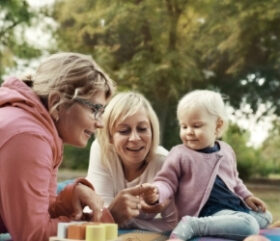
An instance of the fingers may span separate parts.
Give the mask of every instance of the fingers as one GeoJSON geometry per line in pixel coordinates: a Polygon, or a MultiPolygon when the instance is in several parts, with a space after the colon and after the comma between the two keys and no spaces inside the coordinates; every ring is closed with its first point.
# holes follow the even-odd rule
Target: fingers
{"type": "Polygon", "coordinates": [[[258,207],[256,206],[254,202],[250,201],[250,205],[249,205],[253,210],[257,212],[258,211],[258,207]]]}
{"type": "Polygon", "coordinates": [[[74,211],[73,214],[75,220],[78,220],[82,218],[83,214],[83,209],[86,205],[87,206],[93,211],[93,220],[95,221],[99,221],[100,217],[101,218],[103,206],[104,203],[102,199],[96,194],[94,190],[93,190],[87,186],[82,184],[77,184],[75,187],[74,193],[72,201],[74,211]]]}
{"type": "Polygon", "coordinates": [[[134,196],[140,196],[141,192],[141,185],[138,185],[133,187],[127,188],[121,191],[122,193],[126,193],[134,196]]]}
{"type": "Polygon", "coordinates": [[[73,209],[74,211],[72,215],[74,220],[80,220],[82,218],[83,212],[82,207],[80,203],[79,199],[73,199],[72,203],[73,205],[73,209]]]}
{"type": "Polygon", "coordinates": [[[131,210],[135,212],[136,210],[136,213],[138,216],[141,209],[141,201],[139,196],[133,197],[135,196],[131,196],[130,199],[128,206],[131,210]]]}
{"type": "Polygon", "coordinates": [[[91,199],[86,203],[88,203],[88,207],[93,211],[93,216],[92,221],[99,221],[102,215],[104,202],[103,201],[96,193],[93,193],[91,199]]]}
{"type": "Polygon", "coordinates": [[[266,211],[266,207],[265,203],[261,200],[259,198],[255,197],[252,196],[247,199],[247,203],[249,207],[253,210],[257,212],[264,212],[266,211]]]}
{"type": "Polygon", "coordinates": [[[143,201],[141,204],[141,209],[143,212],[150,213],[157,213],[162,211],[163,207],[163,205],[162,204],[150,205],[143,201]]]}
{"type": "Polygon", "coordinates": [[[125,222],[132,218],[136,217],[140,214],[141,206],[140,199],[139,195],[134,196],[129,193],[130,192],[125,190],[118,193],[118,194],[112,202],[109,207],[109,209],[116,222],[120,224],[125,222]]]}
{"type": "Polygon", "coordinates": [[[165,209],[166,209],[169,203],[170,203],[170,199],[165,200],[164,202],[156,204],[152,204],[152,205],[147,203],[143,200],[142,199],[141,205],[141,209],[143,212],[150,213],[157,213],[161,212],[165,209]]]}
{"type": "Polygon", "coordinates": [[[97,222],[100,221],[102,215],[103,209],[104,208],[99,208],[101,209],[97,209],[93,210],[93,215],[91,219],[91,221],[97,222]]]}
{"type": "Polygon", "coordinates": [[[255,202],[258,209],[258,211],[260,211],[265,212],[266,210],[266,206],[264,202],[260,200],[256,200],[256,202],[255,202]]]}

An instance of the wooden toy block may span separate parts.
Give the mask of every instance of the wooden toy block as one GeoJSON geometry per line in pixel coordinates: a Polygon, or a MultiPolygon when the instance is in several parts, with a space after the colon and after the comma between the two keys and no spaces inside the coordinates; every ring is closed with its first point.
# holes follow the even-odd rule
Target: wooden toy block
{"type": "Polygon", "coordinates": [[[81,224],[72,224],[74,225],[69,225],[67,231],[67,237],[68,239],[85,240],[85,232],[86,226],[81,224]]]}
{"type": "Polygon", "coordinates": [[[76,241],[80,240],[87,241],[164,241],[168,239],[168,237],[160,233],[145,231],[138,230],[134,230],[130,232],[118,236],[118,225],[114,223],[96,223],[90,222],[78,223],[72,222],[67,225],[64,223],[59,223],[57,227],[63,227],[63,230],[61,231],[58,230],[58,234],[60,233],[60,236],[56,237],[51,237],[48,241],[76,241]],[[68,234],[62,237],[62,235],[64,233],[68,234]]]}
{"type": "Polygon", "coordinates": [[[105,226],[101,224],[99,225],[90,225],[86,226],[86,231],[85,238],[86,236],[86,241],[106,241],[105,230],[105,226]]]}

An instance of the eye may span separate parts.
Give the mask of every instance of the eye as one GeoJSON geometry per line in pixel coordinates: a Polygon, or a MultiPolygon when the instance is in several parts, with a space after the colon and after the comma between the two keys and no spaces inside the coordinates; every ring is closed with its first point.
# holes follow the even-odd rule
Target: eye
{"type": "Polygon", "coordinates": [[[93,113],[98,113],[103,114],[105,109],[105,107],[103,105],[99,104],[92,104],[90,108],[93,113]]]}
{"type": "Polygon", "coordinates": [[[146,132],[148,128],[146,127],[139,127],[136,129],[140,132],[146,132]]]}
{"type": "Polygon", "coordinates": [[[186,128],[187,130],[187,126],[185,125],[181,125],[181,129],[185,130],[186,128]]]}
{"type": "Polygon", "coordinates": [[[195,128],[199,128],[203,126],[203,124],[199,123],[197,123],[192,126],[195,128]]]}
{"type": "Polygon", "coordinates": [[[130,133],[130,129],[128,128],[124,129],[119,129],[118,132],[122,135],[128,135],[130,133]]]}

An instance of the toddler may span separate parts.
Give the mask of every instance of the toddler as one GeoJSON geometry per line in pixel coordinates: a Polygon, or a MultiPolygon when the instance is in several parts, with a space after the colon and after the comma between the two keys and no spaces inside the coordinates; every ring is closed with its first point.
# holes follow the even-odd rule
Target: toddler
{"type": "Polygon", "coordinates": [[[227,124],[227,118],[225,106],[222,98],[220,94],[213,91],[205,90],[197,90],[187,94],[180,100],[177,110],[177,115],[180,127],[180,137],[183,143],[172,148],[161,170],[155,178],[152,186],[148,184],[143,184],[143,197],[147,203],[162,202],[170,198],[174,195],[178,211],[178,215],[181,220],[171,234],[170,238],[175,239],[189,240],[193,237],[200,236],[210,236],[237,240],[241,240],[250,235],[258,233],[260,228],[265,228],[271,222],[272,218],[271,214],[267,211],[263,201],[253,195],[246,187],[238,175],[235,152],[227,143],[217,140],[222,136],[227,124]]]}

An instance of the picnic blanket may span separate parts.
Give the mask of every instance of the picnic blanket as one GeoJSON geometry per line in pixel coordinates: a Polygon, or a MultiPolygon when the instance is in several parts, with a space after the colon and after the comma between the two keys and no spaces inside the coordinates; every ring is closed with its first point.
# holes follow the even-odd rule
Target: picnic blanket
{"type": "MultiPolygon", "coordinates": [[[[259,234],[267,238],[272,241],[280,241],[280,228],[271,228],[269,229],[262,229],[259,234]]],[[[203,237],[202,237],[198,237],[200,238],[194,238],[190,241],[235,241],[233,240],[219,238],[203,237]]]]}
{"type": "MultiPolygon", "coordinates": [[[[262,229],[259,234],[267,238],[271,241],[280,241],[280,228],[274,228],[272,229],[262,229]]],[[[200,238],[194,238],[190,241],[235,241],[233,240],[219,238],[203,237],[202,237],[198,237],[200,238]]],[[[119,233],[119,235],[131,232],[143,232],[143,230],[121,230],[120,228],[119,233]]],[[[10,235],[6,234],[0,234],[0,241],[5,241],[10,240],[10,235]]]]}
{"type": "MultiPolygon", "coordinates": [[[[272,241],[280,241],[280,228],[271,228],[269,229],[262,229],[259,234],[263,236],[272,241]]],[[[194,238],[190,240],[193,241],[236,241],[234,240],[220,238],[206,237],[197,237],[199,238],[194,238]]],[[[135,230],[120,229],[119,231],[119,235],[131,232],[137,233],[138,232],[144,232],[146,231],[140,230],[133,229],[135,230]]],[[[170,236],[169,235],[169,233],[165,233],[166,237],[170,236]]]]}

